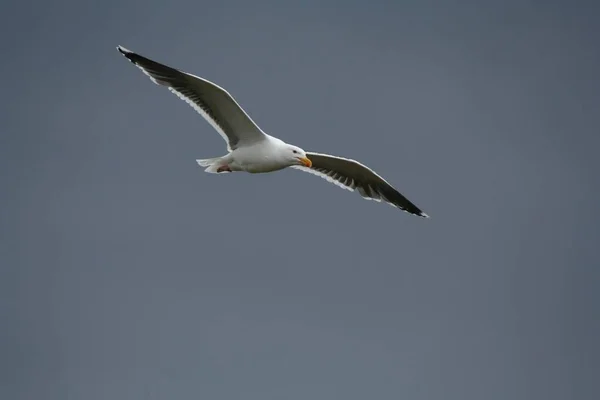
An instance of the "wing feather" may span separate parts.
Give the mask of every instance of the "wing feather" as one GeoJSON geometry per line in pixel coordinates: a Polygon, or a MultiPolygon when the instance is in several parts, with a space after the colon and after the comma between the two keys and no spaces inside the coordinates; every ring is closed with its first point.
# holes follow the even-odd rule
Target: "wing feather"
{"type": "Polygon", "coordinates": [[[348,190],[353,191],[356,189],[363,198],[370,200],[383,201],[393,206],[409,213],[424,217],[429,217],[424,212],[400,193],[379,175],[369,168],[355,160],[325,154],[310,152],[306,152],[307,156],[312,162],[312,168],[301,166],[294,166],[292,167],[321,177],[331,183],[348,190]]]}
{"type": "Polygon", "coordinates": [[[266,135],[225,89],[209,81],[191,74],[166,66],[123,48],[118,45],[117,49],[155,83],[164,86],[195,109],[223,138],[227,143],[229,151],[235,150],[240,144],[251,144],[265,139],[266,135]]]}

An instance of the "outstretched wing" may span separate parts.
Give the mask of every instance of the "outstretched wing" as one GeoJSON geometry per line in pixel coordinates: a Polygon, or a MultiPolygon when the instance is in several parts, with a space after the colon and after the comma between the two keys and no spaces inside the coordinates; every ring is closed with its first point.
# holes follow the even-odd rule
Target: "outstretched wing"
{"type": "Polygon", "coordinates": [[[354,160],[319,153],[307,152],[306,155],[312,162],[312,167],[296,166],[292,166],[294,168],[317,175],[338,186],[351,191],[357,190],[363,198],[378,201],[384,201],[402,210],[415,215],[428,218],[428,216],[381,177],[372,170],[360,163],[354,160]]]}
{"type": "Polygon", "coordinates": [[[172,92],[185,101],[206,119],[221,135],[228,145],[228,151],[235,150],[238,146],[255,143],[266,138],[264,133],[226,90],[207,80],[175,69],[151,60],[126,49],[121,46],[117,46],[118,51],[139,68],[155,83],[166,87],[172,92]]]}

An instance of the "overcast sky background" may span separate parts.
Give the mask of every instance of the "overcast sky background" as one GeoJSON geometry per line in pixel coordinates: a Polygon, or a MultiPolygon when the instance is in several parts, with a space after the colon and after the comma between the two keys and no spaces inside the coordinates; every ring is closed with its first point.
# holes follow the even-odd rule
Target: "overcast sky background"
{"type": "Polygon", "coordinates": [[[598,7],[591,1],[303,1],[153,1],[131,0],[28,2],[9,0],[0,5],[1,93],[0,102],[0,391],[1,399],[257,399],[555,400],[600,398],[600,271],[599,240],[600,61],[598,7]],[[433,218],[425,220],[361,198],[311,175],[292,170],[263,175],[208,175],[194,161],[225,154],[224,141],[201,117],[165,89],[155,86],[114,49],[119,44],[156,60],[210,79],[228,89],[265,131],[306,149],[356,158],[375,169],[433,218]]]}

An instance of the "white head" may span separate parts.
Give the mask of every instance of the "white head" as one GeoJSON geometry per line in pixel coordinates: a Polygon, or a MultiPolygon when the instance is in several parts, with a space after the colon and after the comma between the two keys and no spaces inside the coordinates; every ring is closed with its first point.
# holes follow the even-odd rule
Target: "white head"
{"type": "Polygon", "coordinates": [[[306,152],[302,149],[296,146],[286,144],[284,148],[283,156],[287,162],[291,165],[300,165],[311,168],[313,162],[307,157],[306,152]]]}

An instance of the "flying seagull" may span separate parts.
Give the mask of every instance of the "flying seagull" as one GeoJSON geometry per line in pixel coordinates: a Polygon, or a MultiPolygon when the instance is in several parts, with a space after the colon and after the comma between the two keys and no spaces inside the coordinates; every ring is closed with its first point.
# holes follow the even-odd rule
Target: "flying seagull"
{"type": "Polygon", "coordinates": [[[291,167],[319,176],[338,186],[352,191],[357,190],[364,199],[383,201],[406,212],[423,217],[428,216],[371,169],[354,160],[315,152],[306,152],[302,149],[263,132],[258,126],[225,89],[203,78],[166,66],[135,53],[121,46],[117,46],[118,51],[136,66],[156,84],[166,87],[202,115],[223,138],[227,144],[228,154],[221,157],[195,160],[202,167],[206,167],[205,171],[209,173],[225,173],[239,171],[254,173],[262,173],[271,172],[291,167]]]}

